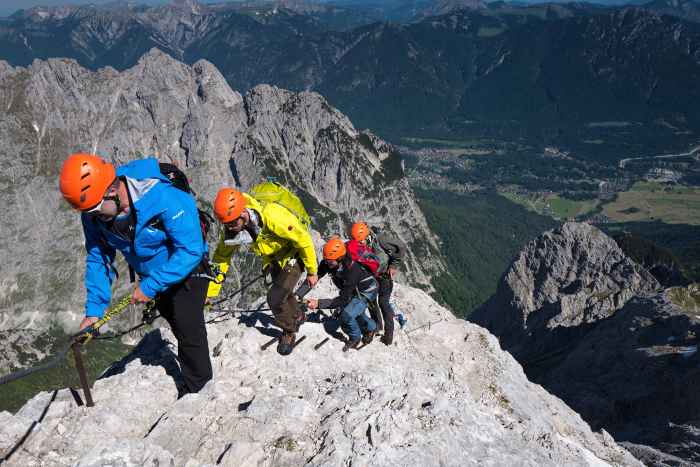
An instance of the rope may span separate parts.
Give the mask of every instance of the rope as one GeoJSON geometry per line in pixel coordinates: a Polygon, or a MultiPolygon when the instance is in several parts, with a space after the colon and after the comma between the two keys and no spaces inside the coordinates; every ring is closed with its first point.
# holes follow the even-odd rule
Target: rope
{"type": "Polygon", "coordinates": [[[45,371],[58,366],[59,364],[65,357],[69,351],[73,343],[72,339],[70,342],[63,347],[61,349],[57,354],[48,361],[36,367],[23,369],[0,377],[0,386],[42,371],[45,371]]]}
{"type": "Polygon", "coordinates": [[[128,295],[121,299],[117,304],[109,309],[102,318],[80,332],[72,336],[66,344],[60,348],[59,352],[50,359],[42,364],[35,367],[22,369],[18,371],[0,377],[0,386],[36,373],[48,370],[57,367],[69,352],[72,345],[78,342],[85,344],[95,337],[100,327],[122,312],[128,307],[131,297],[128,295]]]}
{"type": "Polygon", "coordinates": [[[264,272],[244,285],[239,289],[228,295],[208,305],[208,310],[227,301],[245,290],[264,277],[266,276],[264,272]]]}
{"type": "MultiPolygon", "coordinates": [[[[0,386],[26,377],[36,373],[41,372],[57,367],[66,356],[75,342],[85,345],[93,339],[98,340],[107,340],[119,338],[151,323],[161,315],[152,313],[147,320],[128,330],[115,334],[99,336],[99,329],[112,319],[125,311],[131,303],[131,295],[127,294],[105,312],[102,318],[71,337],[65,345],[61,347],[58,353],[42,364],[31,368],[26,368],[0,377],[0,386]]],[[[216,309],[216,306],[232,298],[245,290],[264,277],[264,274],[260,274],[237,290],[209,305],[209,309],[216,309]]],[[[229,314],[237,312],[245,312],[266,311],[266,309],[248,310],[226,310],[208,323],[229,314]]],[[[146,305],[145,314],[153,310],[156,302],[152,301],[146,305]]]]}

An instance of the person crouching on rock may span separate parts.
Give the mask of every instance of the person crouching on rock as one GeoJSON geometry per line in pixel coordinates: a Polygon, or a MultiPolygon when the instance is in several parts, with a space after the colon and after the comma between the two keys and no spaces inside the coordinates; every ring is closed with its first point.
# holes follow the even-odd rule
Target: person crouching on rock
{"type": "Polygon", "coordinates": [[[95,154],[73,154],[64,162],[60,175],[59,184],[61,193],[71,206],[80,211],[87,253],[85,279],[86,295],[86,316],[79,325],[82,331],[103,316],[112,298],[111,284],[116,276],[114,264],[117,249],[121,251],[127,262],[140,279],[132,295],[131,303],[146,303],[157,297],[156,306],[161,314],[169,323],[178,342],[178,354],[185,386],[179,389],[180,395],[189,392],[197,392],[213,377],[203,313],[208,281],[203,275],[203,263],[207,258],[207,246],[202,234],[196,202],[192,195],[174,186],[170,179],[162,173],[156,159],[137,160],[117,168],[95,154]]]}
{"type": "Polygon", "coordinates": [[[214,262],[227,265],[236,248],[225,245],[225,240],[234,238],[245,229],[252,239],[251,250],[263,259],[263,271],[269,270],[272,280],[272,284],[267,294],[267,302],[275,318],[275,323],[283,332],[279,340],[277,350],[280,355],[289,355],[293,350],[297,332],[301,323],[305,320],[305,315],[294,295],[294,289],[305,268],[307,275],[306,282],[310,288],[317,284],[317,260],[312,238],[306,227],[288,209],[274,202],[263,204],[251,196],[231,188],[223,188],[218,192],[214,204],[214,214],[223,225],[221,237],[214,254],[214,262]]]}
{"type": "Polygon", "coordinates": [[[323,247],[323,260],[319,268],[319,278],[330,273],[333,282],[340,290],[340,295],[332,299],[309,299],[304,301],[309,309],[331,309],[342,308],[340,315],[341,325],[348,338],[344,351],[358,347],[361,341],[367,344],[371,342],[376,331],[376,323],[364,313],[369,302],[376,299],[378,291],[378,284],[372,272],[359,263],[352,260],[346,249],[344,242],[339,238],[331,238],[323,247]]]}

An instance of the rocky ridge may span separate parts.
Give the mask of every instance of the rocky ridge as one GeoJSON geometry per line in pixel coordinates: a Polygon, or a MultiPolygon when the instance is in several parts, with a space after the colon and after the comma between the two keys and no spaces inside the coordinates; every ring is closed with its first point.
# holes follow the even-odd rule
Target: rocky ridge
{"type": "Polygon", "coordinates": [[[46,327],[54,318],[74,323],[82,308],[83,239],[78,217],[62,200],[55,184],[63,159],[75,151],[96,152],[118,164],[149,155],[178,163],[186,172],[205,207],[222,185],[236,186],[245,189],[271,175],[298,191],[315,220],[313,227],[322,233],[337,232],[350,220],[360,218],[393,232],[414,248],[407,261],[405,276],[415,283],[427,286],[433,273],[444,268],[439,258],[428,259],[427,252],[438,249],[403,174],[400,157],[393,148],[368,132],[362,132],[317,93],[293,93],[271,86],[259,85],[244,96],[231,89],[216,68],[205,60],[188,67],[154,48],[129,70],[120,72],[108,67],[91,73],[70,59],[35,61],[29,68],[13,67],[0,61],[0,130],[1,147],[0,192],[6,202],[6,215],[16,221],[0,226],[4,268],[0,284],[0,330],[15,327],[46,327]]]}
{"type": "Polygon", "coordinates": [[[568,222],[559,229],[547,232],[523,248],[504,275],[498,286],[496,294],[470,316],[470,320],[486,327],[499,337],[503,346],[521,360],[559,348],[578,333],[600,320],[609,317],[625,305],[630,298],[639,294],[654,292],[660,286],[652,275],[625,255],[615,241],[591,225],[568,222]]]}
{"type": "Polygon", "coordinates": [[[594,429],[603,428],[631,449],[645,464],[656,466],[697,465],[700,461],[700,399],[696,390],[700,376],[700,356],[697,351],[700,322],[697,286],[664,289],[644,268],[625,256],[614,240],[591,225],[568,223],[560,228],[546,233],[525,247],[504,275],[494,296],[470,317],[472,321],[485,326],[499,337],[502,346],[518,359],[530,378],[561,398],[582,416],[594,429]]]}
{"type": "MultiPolygon", "coordinates": [[[[38,394],[15,415],[0,413],[0,455],[5,455],[49,405],[45,415],[24,443],[7,462],[7,466],[79,466],[164,464],[171,465],[455,465],[638,466],[642,465],[603,432],[596,434],[565,404],[525,378],[521,368],[485,329],[455,318],[422,291],[398,285],[395,298],[398,306],[408,319],[407,330],[398,332],[394,346],[386,347],[377,342],[360,351],[341,352],[342,343],[331,337],[338,327],[333,319],[318,324],[313,318],[301,328],[306,338],[290,357],[282,358],[272,348],[262,352],[259,347],[278,332],[265,312],[230,317],[208,327],[215,377],[200,393],[177,399],[176,381],[179,377],[174,355],[176,342],[166,327],[149,333],[131,356],[114,366],[94,385],[95,408],[77,407],[68,391],[38,394]],[[311,348],[328,336],[332,339],[316,352],[311,348]]],[[[313,293],[322,297],[337,293],[326,278],[313,293]]]]}

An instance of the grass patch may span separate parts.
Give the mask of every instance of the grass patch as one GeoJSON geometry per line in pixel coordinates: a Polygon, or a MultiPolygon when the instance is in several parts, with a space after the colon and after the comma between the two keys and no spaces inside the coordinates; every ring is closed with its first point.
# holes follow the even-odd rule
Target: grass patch
{"type": "Polygon", "coordinates": [[[465,150],[479,144],[479,141],[475,140],[455,140],[431,138],[403,137],[401,140],[412,145],[432,146],[452,148],[458,147],[465,150]]]}
{"type": "Polygon", "coordinates": [[[478,36],[483,38],[494,37],[499,35],[504,32],[508,28],[490,27],[480,27],[477,34],[478,36]]]}
{"type": "Polygon", "coordinates": [[[277,439],[273,444],[275,448],[279,449],[283,449],[289,452],[292,452],[298,449],[298,443],[293,439],[289,437],[284,436],[277,439]]]}
{"type": "Polygon", "coordinates": [[[572,200],[563,197],[557,194],[546,194],[536,193],[520,194],[502,191],[499,194],[509,200],[524,207],[530,211],[541,215],[545,215],[558,220],[574,219],[590,213],[595,210],[598,204],[598,200],[572,200]]]}
{"type": "Polygon", "coordinates": [[[700,317],[700,283],[695,284],[692,284],[687,287],[675,287],[668,290],[667,295],[671,301],[686,312],[700,317]]]}
{"type": "Polygon", "coordinates": [[[629,191],[619,193],[615,200],[603,206],[603,212],[607,217],[616,222],[633,222],[657,220],[670,224],[681,224],[700,225],[700,188],[663,184],[652,182],[639,182],[631,187],[629,191]]]}

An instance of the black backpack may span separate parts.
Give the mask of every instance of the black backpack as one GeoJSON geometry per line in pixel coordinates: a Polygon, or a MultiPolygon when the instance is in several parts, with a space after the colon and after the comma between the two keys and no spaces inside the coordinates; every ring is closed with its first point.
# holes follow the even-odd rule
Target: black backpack
{"type": "MultiPolygon", "coordinates": [[[[176,165],[168,163],[159,163],[159,167],[162,174],[166,176],[171,182],[173,186],[191,195],[196,198],[196,194],[192,188],[187,177],[183,171],[179,169],[176,165]]],[[[213,217],[205,211],[198,209],[200,225],[204,241],[206,242],[207,236],[214,221],[213,217]]],[[[156,228],[163,230],[163,227],[159,220],[150,226],[156,228]]]]}
{"type": "MultiPolygon", "coordinates": [[[[159,163],[159,168],[162,174],[170,180],[174,187],[191,195],[196,198],[196,194],[192,188],[187,177],[183,171],[173,164],[167,163],[159,163]]],[[[199,222],[204,242],[207,242],[207,236],[210,230],[212,223],[215,222],[212,216],[204,210],[198,208],[199,222]]],[[[161,220],[155,220],[149,224],[150,227],[161,230],[165,230],[161,220]]],[[[205,257],[202,263],[207,274],[211,275],[211,272],[208,258],[205,257]]],[[[129,273],[131,283],[135,282],[135,272],[129,264],[129,273]]]]}

